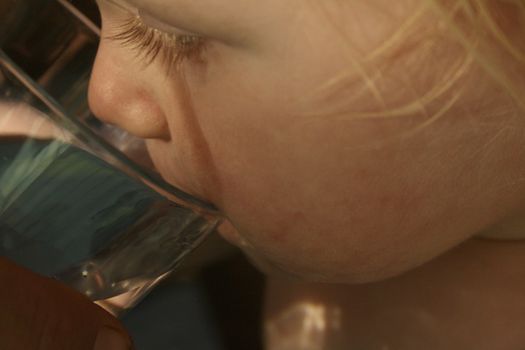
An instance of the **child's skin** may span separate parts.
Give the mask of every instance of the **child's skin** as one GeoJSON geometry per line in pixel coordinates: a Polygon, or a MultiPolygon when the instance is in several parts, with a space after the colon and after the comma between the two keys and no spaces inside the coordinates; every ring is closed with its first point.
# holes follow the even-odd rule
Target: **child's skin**
{"type": "MultiPolygon", "coordinates": [[[[229,221],[223,235],[246,250],[263,267],[312,281],[350,284],[378,281],[409,272],[388,282],[352,287],[301,285],[302,292],[321,290],[320,303],[337,299],[346,319],[371,317],[398,304],[404,307],[375,331],[398,334],[419,332],[424,339],[413,348],[434,337],[451,335],[453,322],[501,334],[503,339],[516,340],[502,331],[525,323],[524,317],[502,312],[494,317],[509,321],[514,326],[468,323],[485,316],[470,313],[476,305],[501,302],[506,307],[524,308],[512,297],[524,291],[523,283],[515,283],[525,259],[522,244],[470,240],[481,233],[504,236],[522,232],[523,224],[518,220],[524,208],[525,136],[524,113],[506,91],[477,64],[467,65],[464,47],[451,38],[437,15],[426,9],[418,20],[422,40],[402,46],[401,54],[374,60],[367,59],[426,2],[416,0],[388,1],[379,0],[315,1],[293,0],[248,1],[130,0],[124,6],[139,10],[147,24],[164,30],[169,25],[207,40],[199,59],[190,58],[168,74],[161,58],[146,65],[136,49],[111,38],[131,13],[107,0],[99,0],[103,23],[103,36],[90,87],[91,109],[102,119],[145,138],[156,167],[167,180],[216,205],[229,221]],[[468,68],[442,96],[407,115],[387,116],[388,112],[422,98],[427,92],[449,81],[450,68],[464,63],[468,68]],[[424,311],[447,327],[428,333],[417,331],[424,321],[405,312],[411,308],[424,311]],[[459,304],[447,314],[435,316],[433,307],[459,304]],[[433,286],[421,303],[415,306],[422,285],[433,286]],[[346,77],[327,89],[321,89],[334,77],[346,77]],[[356,313],[351,305],[357,301],[368,308],[356,313]],[[443,295],[439,287],[450,285],[450,295],[443,295]],[[395,331],[405,320],[409,326],[395,331]],[[479,300],[469,307],[468,300],[479,300]],[[457,309],[461,316],[451,317],[457,309]]],[[[520,26],[517,4],[494,1],[494,9],[510,16],[504,28],[512,39],[515,26],[520,26]]],[[[269,312],[276,315],[301,297],[287,286],[290,298],[269,312]]],[[[465,328],[465,339],[449,337],[462,350],[476,329],[465,328]]],[[[400,349],[412,349],[400,342],[400,349]]]]}

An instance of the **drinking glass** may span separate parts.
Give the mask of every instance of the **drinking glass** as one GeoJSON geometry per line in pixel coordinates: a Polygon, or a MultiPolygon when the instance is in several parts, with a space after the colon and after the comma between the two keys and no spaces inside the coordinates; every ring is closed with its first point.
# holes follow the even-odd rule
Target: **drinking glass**
{"type": "Polygon", "coordinates": [[[69,61],[64,59],[58,66],[54,58],[38,79],[19,66],[3,49],[7,41],[3,39],[0,51],[0,254],[38,273],[55,278],[76,289],[116,315],[133,306],[153,287],[171,272],[184,257],[204,240],[220,223],[221,217],[213,206],[163,181],[160,176],[146,166],[149,162],[141,140],[134,138],[122,131],[98,122],[86,108],[79,108],[85,101],[80,92],[87,84],[87,75],[73,80],[70,75],[63,75],[69,61]],[[51,96],[58,86],[63,92],[51,96]]]}

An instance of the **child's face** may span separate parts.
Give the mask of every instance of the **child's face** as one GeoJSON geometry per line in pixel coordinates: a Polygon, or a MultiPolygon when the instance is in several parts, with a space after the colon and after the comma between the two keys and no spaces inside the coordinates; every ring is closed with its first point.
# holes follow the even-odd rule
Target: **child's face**
{"type": "Polygon", "coordinates": [[[520,150],[525,149],[524,125],[507,96],[474,64],[449,90],[430,101],[422,101],[412,112],[387,117],[385,111],[397,110],[454,79],[450,67],[470,66],[460,46],[438,34],[437,18],[424,11],[414,23],[436,29],[430,39],[404,45],[400,52],[378,60],[366,59],[416,13],[421,0],[388,1],[384,0],[309,1],[299,0],[236,1],[188,0],[128,0],[129,9],[139,8],[145,22],[166,31],[166,24],[204,38],[205,44],[168,75],[166,66],[160,57],[147,66],[136,49],[106,37],[119,34],[130,13],[106,0],[99,0],[103,21],[103,35],[90,89],[90,103],[96,115],[145,138],[155,165],[166,179],[193,194],[216,204],[240,234],[224,234],[270,265],[307,278],[347,282],[369,280],[391,275],[422,263],[502,219],[524,196],[524,159],[520,150]]]}

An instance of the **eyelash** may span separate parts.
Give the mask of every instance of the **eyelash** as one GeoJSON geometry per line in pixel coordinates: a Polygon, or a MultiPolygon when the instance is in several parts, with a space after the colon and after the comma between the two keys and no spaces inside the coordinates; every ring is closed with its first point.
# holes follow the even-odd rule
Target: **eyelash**
{"type": "Polygon", "coordinates": [[[169,72],[174,67],[178,69],[183,62],[188,59],[198,62],[203,62],[202,55],[206,43],[204,38],[194,35],[177,35],[163,32],[157,29],[146,26],[139,17],[134,16],[119,26],[119,33],[107,37],[111,40],[115,40],[125,46],[130,47],[138,51],[138,56],[145,61],[148,66],[159,57],[167,67],[169,72]]]}

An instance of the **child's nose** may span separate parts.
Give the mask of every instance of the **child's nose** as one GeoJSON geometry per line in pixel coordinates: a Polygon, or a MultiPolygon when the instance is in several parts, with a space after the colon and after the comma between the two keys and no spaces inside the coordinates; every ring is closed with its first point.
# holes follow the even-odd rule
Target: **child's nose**
{"type": "Polygon", "coordinates": [[[157,138],[166,139],[170,137],[164,113],[152,94],[148,92],[145,73],[137,68],[127,57],[129,53],[121,52],[119,57],[119,49],[102,40],[93,69],[89,89],[89,102],[92,112],[103,121],[117,126],[136,136],[143,138],[157,138]]]}

